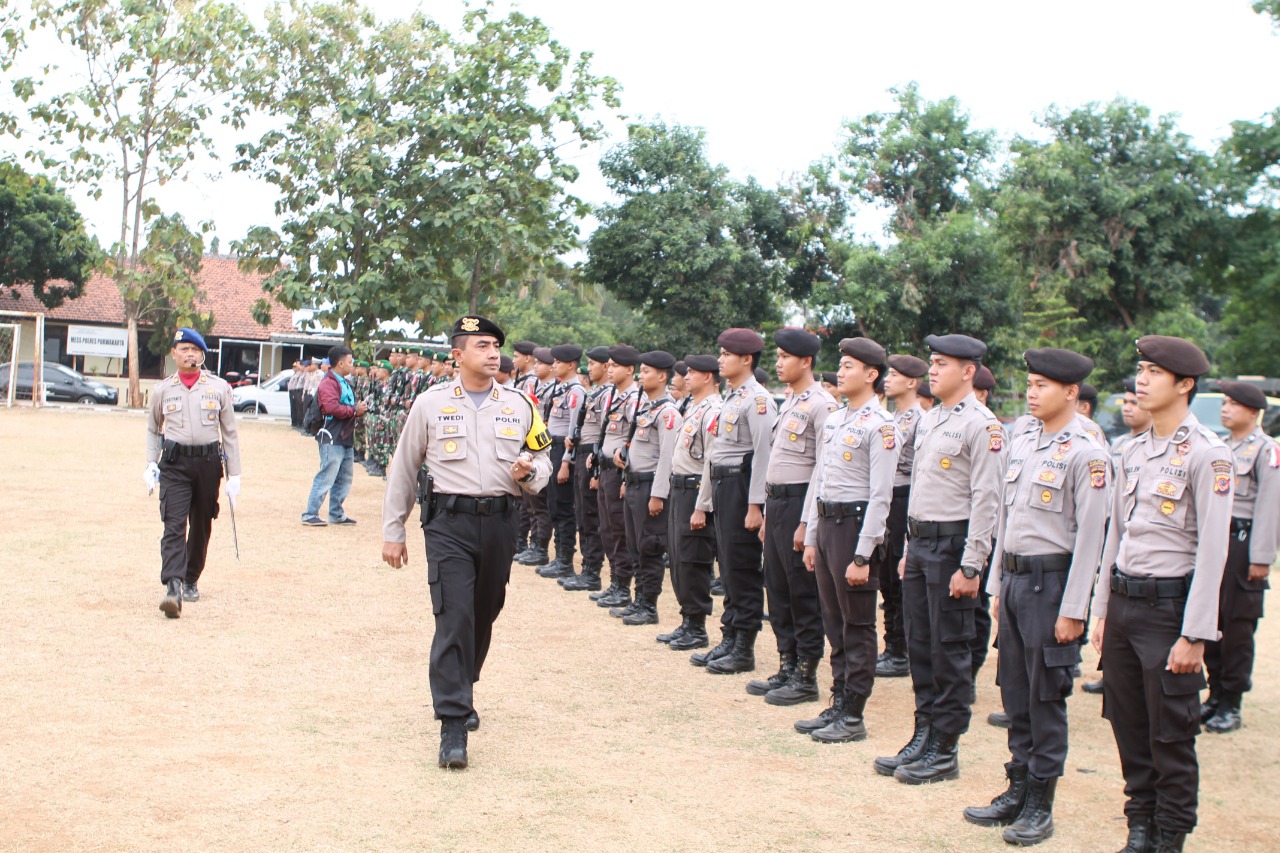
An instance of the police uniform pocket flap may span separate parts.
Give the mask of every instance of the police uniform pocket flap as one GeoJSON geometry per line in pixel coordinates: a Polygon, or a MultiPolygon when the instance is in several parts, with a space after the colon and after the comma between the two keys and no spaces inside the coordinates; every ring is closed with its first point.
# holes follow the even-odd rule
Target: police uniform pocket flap
{"type": "Polygon", "coordinates": [[[940,438],[934,446],[935,452],[941,455],[948,456],[956,456],[960,454],[962,450],[962,443],[957,440],[949,438],[940,438]]]}
{"type": "Polygon", "coordinates": [[[957,598],[949,594],[942,599],[939,608],[943,611],[966,610],[975,610],[979,605],[979,597],[962,596],[957,598]]]}
{"type": "Polygon", "coordinates": [[[1197,694],[1207,686],[1206,680],[1203,671],[1186,673],[1175,673],[1164,669],[1161,673],[1161,691],[1168,696],[1182,696],[1192,694],[1197,694]]]}
{"type": "Polygon", "coordinates": [[[1159,500],[1166,498],[1174,500],[1180,500],[1187,487],[1187,482],[1184,480],[1171,478],[1158,480],[1151,486],[1151,493],[1159,500]]]}
{"type": "Polygon", "coordinates": [[[1077,665],[1082,661],[1081,648],[1078,642],[1073,642],[1061,645],[1047,645],[1043,647],[1044,662],[1046,667],[1069,667],[1077,665]]]}

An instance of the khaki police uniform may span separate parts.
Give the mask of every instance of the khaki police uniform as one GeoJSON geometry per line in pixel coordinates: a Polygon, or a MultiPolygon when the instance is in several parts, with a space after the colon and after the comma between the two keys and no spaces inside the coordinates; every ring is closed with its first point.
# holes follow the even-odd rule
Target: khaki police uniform
{"type": "Polygon", "coordinates": [[[605,416],[602,408],[613,386],[606,384],[590,392],[579,412],[581,430],[572,453],[574,461],[574,476],[577,492],[575,496],[579,542],[581,547],[583,572],[598,578],[603,568],[605,553],[601,532],[600,509],[596,490],[591,487],[591,480],[597,476],[600,460],[598,455],[604,427],[605,416]]]}
{"type": "Polygon", "coordinates": [[[899,455],[894,477],[893,496],[887,523],[886,554],[880,565],[880,587],[883,604],[884,621],[883,630],[885,651],[894,658],[905,659],[907,654],[901,580],[897,569],[906,549],[907,525],[907,513],[911,484],[911,476],[915,452],[914,445],[917,427],[924,414],[923,408],[916,403],[906,410],[894,412],[893,418],[899,433],[899,455]]]}
{"type": "Polygon", "coordinates": [[[629,593],[636,570],[636,563],[627,542],[624,500],[621,495],[622,471],[615,463],[614,456],[617,451],[625,448],[634,422],[640,394],[638,387],[633,383],[625,392],[613,387],[605,399],[603,437],[601,441],[599,487],[597,491],[601,534],[605,550],[609,557],[611,585],[629,593]]]}
{"type": "Polygon", "coordinates": [[[649,514],[648,505],[661,459],[673,453],[677,442],[679,418],[675,402],[664,392],[654,399],[644,398],[637,409],[634,432],[629,443],[626,467],[622,476],[627,489],[624,498],[626,544],[636,565],[636,604],[652,607],[660,596],[665,568],[663,557],[668,545],[667,528],[668,508],[665,501],[661,512],[654,517],[649,514]]]}
{"type": "Polygon", "coordinates": [[[556,559],[571,565],[576,552],[577,536],[577,525],[575,507],[575,485],[571,470],[568,482],[560,485],[556,476],[566,455],[565,439],[571,437],[579,412],[586,400],[586,393],[576,375],[565,382],[557,382],[550,395],[547,425],[552,440],[550,455],[553,475],[546,491],[548,508],[555,539],[556,559]]]}

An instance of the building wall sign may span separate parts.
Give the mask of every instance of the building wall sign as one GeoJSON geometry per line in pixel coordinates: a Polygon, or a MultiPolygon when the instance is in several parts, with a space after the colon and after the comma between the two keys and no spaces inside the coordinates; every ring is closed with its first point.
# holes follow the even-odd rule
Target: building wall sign
{"type": "Polygon", "coordinates": [[[127,354],[127,329],[104,327],[68,325],[67,355],[98,356],[123,359],[127,354]]]}

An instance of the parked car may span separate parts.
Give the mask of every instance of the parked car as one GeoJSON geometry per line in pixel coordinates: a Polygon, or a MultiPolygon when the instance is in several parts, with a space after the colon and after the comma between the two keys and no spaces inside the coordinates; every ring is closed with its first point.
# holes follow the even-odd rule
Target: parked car
{"type": "Polygon", "coordinates": [[[238,412],[254,412],[276,416],[288,417],[290,413],[287,383],[293,374],[293,369],[286,369],[257,385],[243,385],[232,388],[233,408],[238,412]]]}
{"type": "MultiPolygon", "coordinates": [[[[1221,424],[1220,414],[1224,395],[1219,392],[1198,391],[1190,410],[1203,425],[1225,438],[1230,432],[1221,424]]],[[[1100,401],[1094,420],[1102,427],[1108,438],[1113,439],[1129,430],[1123,423],[1121,415],[1122,394],[1114,394],[1100,401]]],[[[1267,410],[1261,413],[1261,426],[1268,435],[1280,437],[1280,398],[1267,396],[1267,410]]]]}
{"type": "MultiPolygon", "coordinates": [[[[44,361],[42,380],[46,387],[46,402],[73,402],[88,405],[117,405],[118,391],[102,382],[87,378],[78,372],[56,362],[44,361]]],[[[22,399],[31,399],[34,368],[33,361],[19,361],[15,386],[15,397],[22,399]]],[[[13,363],[0,364],[0,397],[7,397],[13,363]]]]}

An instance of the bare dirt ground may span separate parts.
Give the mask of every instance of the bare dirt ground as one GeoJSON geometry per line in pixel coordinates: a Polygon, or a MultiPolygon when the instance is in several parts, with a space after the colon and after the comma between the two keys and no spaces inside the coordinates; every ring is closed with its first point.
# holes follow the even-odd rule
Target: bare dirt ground
{"type": "MultiPolygon", "coordinates": [[[[743,692],[748,676],[711,676],[654,641],[654,628],[626,628],[587,601],[517,565],[477,700],[483,726],[470,740],[471,769],[446,773],[435,766],[439,732],[428,703],[427,660],[432,624],[420,538],[408,569],[394,571],[380,562],[382,483],[358,469],[348,509],[359,527],[309,529],[298,521],[317,459],[313,444],[279,423],[243,421],[244,491],[237,510],[242,561],[234,562],[229,519],[217,520],[200,602],[187,605],[177,622],[159,613],[159,509],[142,484],[144,422],[137,412],[0,410],[0,850],[814,850],[1005,850],[999,831],[971,826],[960,816],[963,806],[985,803],[1002,788],[1005,735],[984,722],[998,704],[993,658],[982,674],[973,728],[962,741],[959,782],[912,788],[874,774],[872,758],[894,753],[910,735],[912,700],[907,679],[882,680],[868,706],[868,741],[827,747],[792,732],[791,721],[818,712],[818,704],[776,709],[743,692]]],[[[1263,622],[1255,691],[1246,698],[1244,730],[1228,737],[1201,735],[1201,822],[1187,849],[1209,851],[1275,849],[1275,792],[1280,789],[1278,633],[1273,620],[1263,622]]],[[[1096,697],[1079,694],[1070,699],[1072,738],[1067,774],[1058,788],[1057,834],[1043,849],[1093,851],[1123,847],[1122,786],[1115,746],[1096,697]]],[[[766,630],[757,646],[761,670],[773,671],[772,639],[766,630]]],[[[677,622],[669,590],[660,603],[663,629],[677,622]]]]}

